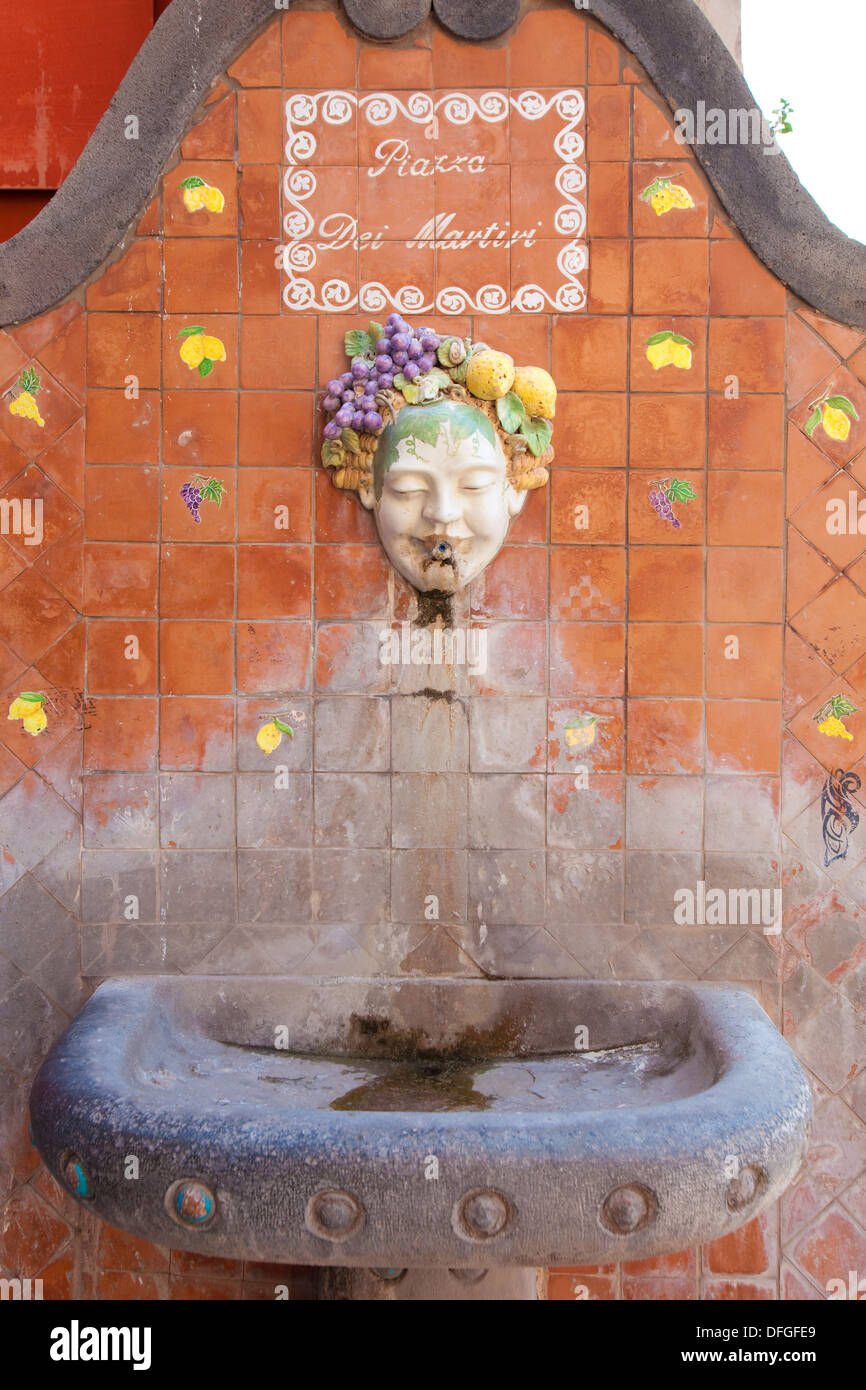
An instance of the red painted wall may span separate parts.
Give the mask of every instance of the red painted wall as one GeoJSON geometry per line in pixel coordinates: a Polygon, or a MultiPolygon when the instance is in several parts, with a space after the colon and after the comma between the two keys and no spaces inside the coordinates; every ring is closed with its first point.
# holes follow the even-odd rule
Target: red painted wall
{"type": "Polygon", "coordinates": [[[0,239],[10,237],[36,215],[70,171],[150,29],[171,0],[38,0],[28,6],[18,5],[14,15],[14,43],[11,28],[0,48],[0,239]]]}

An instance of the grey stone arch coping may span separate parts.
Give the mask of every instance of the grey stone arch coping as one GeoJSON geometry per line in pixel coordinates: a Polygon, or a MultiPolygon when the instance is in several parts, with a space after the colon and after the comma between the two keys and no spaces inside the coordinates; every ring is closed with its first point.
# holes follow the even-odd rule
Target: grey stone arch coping
{"type": "MultiPolygon", "coordinates": [[[[142,46],[77,163],[50,202],[28,226],[0,248],[0,326],[22,322],[52,308],[85,281],[115,251],[145,207],[164,167],[215,79],[284,6],[273,0],[173,0],[142,46]],[[138,117],[138,139],[125,138],[126,116],[138,117]]],[[[727,212],[751,248],[777,278],[818,311],[849,325],[866,330],[866,247],[835,228],[808,193],[780,150],[768,156],[760,144],[703,145],[691,146],[727,212]]],[[[578,0],[576,9],[598,20],[635,55],[671,108],[696,110],[698,101],[724,111],[753,109],[758,105],[723,41],[691,0],[578,0]]],[[[379,42],[403,37],[433,11],[445,28],[470,42],[498,37],[517,21],[521,0],[342,0],[346,14],[357,29],[379,42]]]]}

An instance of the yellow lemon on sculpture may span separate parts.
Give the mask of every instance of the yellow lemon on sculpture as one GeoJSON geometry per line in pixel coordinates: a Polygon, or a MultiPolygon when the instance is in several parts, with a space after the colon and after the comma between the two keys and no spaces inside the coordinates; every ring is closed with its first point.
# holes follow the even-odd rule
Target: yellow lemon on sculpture
{"type": "Polygon", "coordinates": [[[647,359],[652,367],[657,370],[673,361],[672,352],[673,345],[669,337],[662,341],[650,344],[646,350],[647,359]]]}
{"type": "Polygon", "coordinates": [[[515,377],[514,360],[506,353],[490,349],[483,349],[470,358],[466,376],[466,386],[471,394],[482,400],[495,400],[501,398],[511,390],[515,377]]]}
{"type": "Polygon", "coordinates": [[[206,337],[199,333],[185,338],[180,348],[180,357],[188,366],[192,370],[196,369],[206,355],[205,349],[206,337]]]}
{"type": "Polygon", "coordinates": [[[536,367],[522,367],[516,369],[511,389],[521,400],[529,416],[550,420],[555,417],[556,397],[556,386],[551,376],[546,370],[536,367]]]}
{"type": "Polygon", "coordinates": [[[206,335],[202,338],[203,344],[203,356],[215,362],[226,360],[226,352],[224,344],[218,337],[206,335]]]}
{"type": "Polygon", "coordinates": [[[261,728],[258,732],[256,738],[257,745],[266,753],[272,753],[280,743],[283,735],[274,720],[261,728]]]}
{"type": "Polygon", "coordinates": [[[208,210],[217,213],[222,212],[225,202],[224,194],[217,188],[213,186],[206,186],[204,189],[200,190],[202,195],[202,204],[208,210]]]}
{"type": "Polygon", "coordinates": [[[47,716],[44,709],[40,703],[37,707],[31,704],[31,713],[23,718],[23,727],[30,735],[35,736],[44,730],[48,723],[47,716]]]}
{"type": "Polygon", "coordinates": [[[851,423],[849,416],[842,410],[824,403],[822,410],[822,425],[825,432],[832,439],[844,441],[850,433],[851,423]]]}

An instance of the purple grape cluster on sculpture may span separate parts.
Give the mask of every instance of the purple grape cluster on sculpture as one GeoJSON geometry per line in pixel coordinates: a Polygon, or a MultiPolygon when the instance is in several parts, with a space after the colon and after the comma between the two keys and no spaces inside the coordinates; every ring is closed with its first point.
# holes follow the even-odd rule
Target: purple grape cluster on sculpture
{"type": "Polygon", "coordinates": [[[375,434],[382,430],[384,422],[376,397],[377,393],[395,388],[395,377],[409,383],[437,366],[437,352],[441,341],[440,336],[426,328],[412,328],[399,313],[391,313],[384,327],[372,322],[368,332],[351,332],[346,335],[346,351],[352,357],[351,368],[327,383],[321,405],[329,417],[323,432],[326,440],[340,441],[344,429],[375,434]]]}

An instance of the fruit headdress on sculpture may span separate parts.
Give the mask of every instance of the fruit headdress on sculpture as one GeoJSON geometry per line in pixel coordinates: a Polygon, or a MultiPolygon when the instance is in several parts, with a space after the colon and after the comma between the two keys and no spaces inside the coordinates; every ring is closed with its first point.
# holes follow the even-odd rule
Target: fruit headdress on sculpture
{"type": "Polygon", "coordinates": [[[352,330],[345,335],[345,348],[351,364],[346,372],[328,382],[321,403],[326,416],[321,458],[337,488],[355,490],[372,487],[374,459],[380,436],[405,405],[422,406],[449,399],[477,407],[490,418],[501,441],[512,486],[521,492],[545,485],[554,455],[551,440],[556,398],[556,385],[544,368],[515,366],[512,357],[481,342],[410,326],[400,314],[393,313],[384,326],[372,322],[366,330],[352,330]]]}

